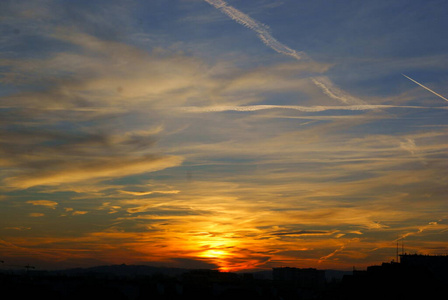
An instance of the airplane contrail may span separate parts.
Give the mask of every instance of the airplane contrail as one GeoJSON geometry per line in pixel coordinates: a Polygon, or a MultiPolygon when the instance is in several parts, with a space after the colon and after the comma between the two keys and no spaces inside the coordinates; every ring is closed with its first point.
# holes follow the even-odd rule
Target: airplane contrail
{"type": "MultiPolygon", "coordinates": [[[[281,43],[273,37],[270,33],[269,27],[266,25],[261,23],[233,7],[229,5],[223,0],[203,0],[205,1],[238,23],[256,32],[260,40],[269,47],[279,53],[282,54],[291,56],[298,60],[307,55],[303,52],[299,52],[281,43]]],[[[363,104],[363,102],[342,92],[341,90],[337,90],[329,80],[322,77],[318,78],[312,78],[312,82],[317,86],[324,91],[325,94],[346,104],[363,104]]]]}
{"type": "Polygon", "coordinates": [[[312,82],[331,98],[336,99],[346,104],[350,104],[355,105],[365,104],[363,101],[350,95],[336,87],[334,85],[327,77],[321,76],[319,77],[315,77],[311,78],[312,82]]]}
{"type": "Polygon", "coordinates": [[[253,19],[249,16],[245,14],[233,7],[229,5],[223,0],[204,0],[208,3],[225,14],[232,19],[246,27],[256,32],[260,40],[268,46],[279,53],[291,56],[298,60],[302,58],[303,53],[302,53],[290,48],[276,40],[269,32],[269,27],[253,19]]]}
{"type": "MultiPolygon", "coordinates": [[[[272,49],[279,53],[291,56],[298,60],[299,60],[306,54],[303,52],[299,52],[283,44],[274,38],[271,34],[268,26],[257,21],[235,8],[229,5],[223,0],[203,0],[205,1],[238,23],[256,32],[260,40],[272,49]]],[[[352,97],[348,97],[339,92],[336,94],[328,88],[328,86],[321,81],[313,77],[313,83],[322,89],[326,94],[347,104],[359,104],[362,102],[352,97]]],[[[405,77],[431,92],[437,96],[448,102],[448,99],[430,89],[422,84],[403,74],[401,74],[405,77]]],[[[254,108],[255,110],[262,109],[267,109],[265,108],[254,108]]]]}
{"type": "Polygon", "coordinates": [[[285,105],[257,105],[235,106],[219,106],[197,107],[198,106],[183,107],[182,110],[187,112],[194,113],[217,112],[235,111],[240,112],[252,112],[261,110],[276,109],[285,109],[296,110],[304,112],[319,112],[331,110],[338,110],[359,111],[380,109],[393,108],[409,108],[424,109],[428,107],[412,106],[404,106],[382,105],[368,105],[364,104],[362,105],[338,106],[307,106],[285,105]]]}
{"type": "Polygon", "coordinates": [[[404,74],[402,74],[403,76],[417,84],[427,90],[439,97],[445,100],[446,101],[448,101],[448,99],[439,94],[427,87],[420,83],[409,77],[404,74]]]}

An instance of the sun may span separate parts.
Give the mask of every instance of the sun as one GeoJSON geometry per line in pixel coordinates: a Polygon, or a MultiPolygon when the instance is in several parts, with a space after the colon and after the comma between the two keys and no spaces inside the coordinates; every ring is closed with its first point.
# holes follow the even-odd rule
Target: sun
{"type": "Polygon", "coordinates": [[[232,266],[232,259],[235,255],[228,251],[221,249],[207,249],[198,254],[198,257],[206,259],[211,261],[220,267],[218,267],[218,270],[222,272],[227,272],[235,270],[232,266]]]}
{"type": "Polygon", "coordinates": [[[204,251],[199,255],[200,257],[213,258],[218,258],[216,259],[228,257],[230,254],[227,252],[223,250],[210,249],[204,251]]]}

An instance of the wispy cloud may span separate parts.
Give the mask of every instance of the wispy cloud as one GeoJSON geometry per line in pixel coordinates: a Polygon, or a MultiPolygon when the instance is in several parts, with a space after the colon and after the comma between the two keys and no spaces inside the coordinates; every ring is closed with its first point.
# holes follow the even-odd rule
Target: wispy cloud
{"type": "Polygon", "coordinates": [[[29,200],[31,201],[27,201],[27,203],[37,206],[43,206],[48,207],[54,209],[58,204],[58,202],[46,200],[29,200]]]}
{"type": "Polygon", "coordinates": [[[179,190],[171,190],[163,191],[159,190],[155,191],[132,191],[120,190],[121,193],[136,196],[142,196],[154,194],[176,194],[180,192],[179,190]]]}
{"type": "Polygon", "coordinates": [[[130,157],[126,158],[122,157],[119,161],[111,157],[106,159],[86,160],[82,162],[74,160],[70,162],[49,162],[50,167],[43,169],[33,169],[24,171],[19,175],[10,177],[4,180],[5,185],[14,188],[27,188],[42,185],[56,185],[77,182],[83,182],[88,180],[113,178],[156,171],[179,165],[182,161],[181,157],[155,156],[144,156],[134,158],[130,157]]]}
{"type": "Polygon", "coordinates": [[[447,231],[448,226],[446,225],[446,221],[444,225],[445,220],[441,219],[436,221],[432,221],[422,226],[417,227],[417,225],[415,231],[405,233],[398,237],[397,240],[402,240],[408,237],[409,236],[421,234],[425,231],[434,231],[439,230],[437,231],[443,232],[447,231]]]}
{"type": "Polygon", "coordinates": [[[272,235],[277,236],[298,236],[317,235],[328,235],[332,234],[332,232],[319,230],[301,230],[299,231],[281,231],[272,233],[272,235]]]}

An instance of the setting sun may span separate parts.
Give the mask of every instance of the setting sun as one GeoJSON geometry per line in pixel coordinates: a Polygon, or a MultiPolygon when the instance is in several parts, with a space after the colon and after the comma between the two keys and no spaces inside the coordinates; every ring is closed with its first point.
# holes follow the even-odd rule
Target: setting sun
{"type": "Polygon", "coordinates": [[[222,259],[230,255],[226,252],[221,250],[206,250],[202,254],[198,255],[201,257],[212,258],[222,259]]]}

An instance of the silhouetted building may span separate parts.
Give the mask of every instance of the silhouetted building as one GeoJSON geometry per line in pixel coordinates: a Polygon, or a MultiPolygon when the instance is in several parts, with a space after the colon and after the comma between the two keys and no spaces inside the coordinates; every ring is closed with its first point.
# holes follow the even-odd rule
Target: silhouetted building
{"type": "Polygon", "coordinates": [[[426,268],[436,279],[448,284],[448,255],[431,255],[409,254],[401,254],[400,257],[400,263],[405,266],[412,267],[426,268]]]}
{"type": "Polygon", "coordinates": [[[415,265],[408,263],[402,263],[392,262],[390,263],[384,263],[378,266],[369,266],[366,271],[354,271],[352,276],[344,276],[340,293],[340,299],[375,299],[387,297],[391,299],[440,299],[439,294],[447,292],[447,285],[437,279],[429,269],[422,265],[415,265]]]}

